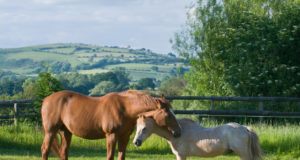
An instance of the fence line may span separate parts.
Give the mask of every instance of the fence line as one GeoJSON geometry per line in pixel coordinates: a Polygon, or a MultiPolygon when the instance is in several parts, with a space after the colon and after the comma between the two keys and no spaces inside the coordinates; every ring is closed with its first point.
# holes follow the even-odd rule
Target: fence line
{"type": "MultiPolygon", "coordinates": [[[[167,99],[172,100],[205,100],[222,101],[258,101],[256,102],[263,101],[289,101],[300,102],[300,98],[296,97],[230,97],[212,96],[166,96],[167,99]]],[[[158,97],[160,96],[156,96],[154,97],[158,97]]]]}
{"type": "Polygon", "coordinates": [[[235,115],[252,116],[290,116],[297,117],[297,115],[300,119],[300,112],[285,112],[267,111],[258,111],[240,110],[228,110],[230,111],[224,110],[213,110],[215,111],[209,110],[174,110],[174,113],[177,114],[188,114],[209,115],[231,115],[229,116],[235,115]]]}
{"type": "MultiPolygon", "coordinates": [[[[296,118],[300,118],[300,112],[285,112],[263,111],[263,101],[272,101],[279,102],[283,101],[292,102],[298,102],[300,107],[300,98],[294,97],[230,97],[208,96],[165,96],[169,100],[211,100],[210,106],[210,110],[174,110],[174,114],[195,114],[199,115],[220,116],[225,116],[223,117],[232,116],[237,116],[260,117],[260,122],[262,122],[264,117],[281,117],[296,118]],[[253,111],[243,110],[215,110],[215,101],[243,101],[258,102],[258,110],[253,111]]],[[[2,105],[4,104],[13,105],[13,109],[14,113],[13,115],[0,115],[0,119],[14,119],[14,124],[17,126],[18,118],[25,117],[33,116],[36,114],[19,114],[18,109],[18,104],[32,103],[36,100],[32,99],[24,99],[21,100],[0,101],[0,108],[8,108],[12,107],[12,106],[2,105]]],[[[153,97],[159,97],[158,95],[153,97]]]]}
{"type": "Polygon", "coordinates": [[[272,116],[287,116],[295,118],[300,117],[300,112],[288,112],[284,113],[282,112],[278,112],[264,111],[263,108],[263,101],[268,101],[281,102],[285,101],[294,102],[298,102],[299,106],[299,110],[300,108],[300,98],[294,97],[230,97],[210,96],[167,96],[166,98],[170,100],[210,100],[210,110],[204,110],[200,111],[200,110],[193,112],[194,111],[178,111],[177,114],[196,114],[196,112],[198,112],[197,114],[204,114],[214,116],[218,116],[227,115],[225,116],[232,115],[230,116],[237,115],[241,115],[250,116],[248,115],[255,116],[259,116],[260,123],[264,122],[263,121],[263,117],[272,116]],[[259,111],[216,111],[215,108],[215,101],[243,101],[256,102],[260,103],[258,105],[259,111]],[[296,113],[294,114],[286,114],[288,113],[296,113]]]}

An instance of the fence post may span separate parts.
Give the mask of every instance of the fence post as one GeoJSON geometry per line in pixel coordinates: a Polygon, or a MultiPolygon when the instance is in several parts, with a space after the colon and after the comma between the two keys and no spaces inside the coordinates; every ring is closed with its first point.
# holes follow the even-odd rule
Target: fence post
{"type": "Polygon", "coordinates": [[[211,100],[211,109],[212,111],[215,110],[214,100],[211,100]]]}
{"type": "Polygon", "coordinates": [[[17,126],[18,120],[18,114],[17,103],[14,103],[14,125],[17,126]]]}
{"type": "MultiPolygon", "coordinates": [[[[211,100],[211,111],[214,111],[215,109],[215,107],[214,100],[211,100]]],[[[211,119],[214,120],[214,117],[212,115],[211,119]]]]}
{"type": "MultiPolygon", "coordinates": [[[[261,100],[259,103],[259,111],[263,111],[263,102],[261,100]]],[[[263,117],[260,117],[259,120],[260,120],[260,124],[262,124],[263,120],[263,117]]]]}

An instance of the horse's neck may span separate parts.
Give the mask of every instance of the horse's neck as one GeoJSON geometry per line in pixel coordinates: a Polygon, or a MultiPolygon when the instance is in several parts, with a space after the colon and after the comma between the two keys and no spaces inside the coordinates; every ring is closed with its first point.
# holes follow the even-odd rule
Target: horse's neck
{"type": "Polygon", "coordinates": [[[150,111],[157,109],[156,106],[156,105],[153,101],[152,103],[150,102],[144,103],[146,102],[140,101],[132,101],[130,102],[132,103],[128,104],[130,109],[130,114],[135,115],[133,116],[137,116],[138,114],[150,111]]]}
{"type": "Polygon", "coordinates": [[[159,127],[154,121],[153,127],[154,125],[153,132],[154,133],[170,142],[172,142],[174,139],[173,135],[165,128],[159,127]]]}

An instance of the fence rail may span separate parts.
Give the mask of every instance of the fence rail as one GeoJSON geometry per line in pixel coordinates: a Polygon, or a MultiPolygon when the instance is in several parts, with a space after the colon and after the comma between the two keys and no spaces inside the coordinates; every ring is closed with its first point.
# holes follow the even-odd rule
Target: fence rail
{"type": "Polygon", "coordinates": [[[300,112],[285,112],[267,111],[257,111],[239,110],[228,110],[230,111],[224,110],[174,110],[174,113],[177,114],[188,114],[207,115],[212,115],[233,116],[237,115],[246,116],[259,116],[257,117],[263,116],[265,117],[270,116],[274,117],[279,116],[286,116],[299,117],[300,119],[300,112]]]}
{"type": "MultiPolygon", "coordinates": [[[[296,97],[230,97],[212,96],[166,96],[167,99],[172,100],[205,100],[222,101],[258,101],[256,102],[265,101],[287,101],[300,102],[300,98],[296,97]]],[[[160,96],[155,96],[158,97],[160,96]]]]}
{"type": "MultiPolygon", "coordinates": [[[[249,116],[260,117],[260,121],[262,122],[264,117],[270,117],[268,116],[277,117],[300,118],[300,112],[285,112],[263,111],[263,102],[266,101],[283,102],[281,101],[292,102],[298,102],[300,107],[300,98],[294,97],[229,97],[209,96],[166,96],[167,99],[172,100],[211,100],[210,106],[210,110],[174,110],[174,114],[194,114],[198,115],[221,116],[249,116]],[[241,101],[258,102],[258,110],[251,111],[247,110],[215,110],[215,101],[241,101]]],[[[33,103],[34,99],[25,100],[16,100],[4,101],[0,101],[0,108],[9,108],[13,106],[14,115],[0,115],[0,119],[14,119],[14,124],[17,125],[18,119],[22,117],[34,116],[34,114],[18,114],[18,104],[33,103]]],[[[158,95],[153,97],[159,97],[158,95]]]]}

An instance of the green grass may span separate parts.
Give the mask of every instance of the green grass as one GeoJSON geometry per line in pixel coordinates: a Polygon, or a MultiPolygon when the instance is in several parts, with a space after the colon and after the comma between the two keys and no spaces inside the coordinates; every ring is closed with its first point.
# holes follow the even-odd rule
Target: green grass
{"type": "MultiPolygon", "coordinates": [[[[300,159],[300,129],[299,125],[291,124],[284,125],[250,124],[249,126],[253,127],[259,136],[262,148],[265,154],[265,159],[284,160],[300,159]]],[[[18,127],[10,126],[0,126],[0,160],[21,159],[25,159],[32,160],[41,158],[40,149],[43,138],[43,134],[40,127],[31,127],[22,125],[18,127]]],[[[134,135],[133,133],[127,149],[127,159],[133,159],[137,160],[148,159],[175,159],[175,156],[173,155],[169,146],[165,140],[153,134],[141,147],[137,148],[131,143],[134,135]]],[[[86,159],[90,160],[97,159],[105,159],[106,155],[106,148],[105,139],[99,140],[84,140],[73,135],[70,153],[70,159],[86,159]]],[[[233,154],[225,155],[213,158],[215,159],[225,160],[240,159],[233,154]]],[[[202,125],[208,127],[216,126],[217,124],[209,122],[203,122],[202,125]]],[[[197,157],[193,157],[188,160],[200,159],[197,157]]],[[[208,160],[212,158],[201,158],[208,160]]],[[[117,153],[114,157],[117,158],[117,153]]],[[[52,159],[54,159],[52,155],[52,159]]]]}

